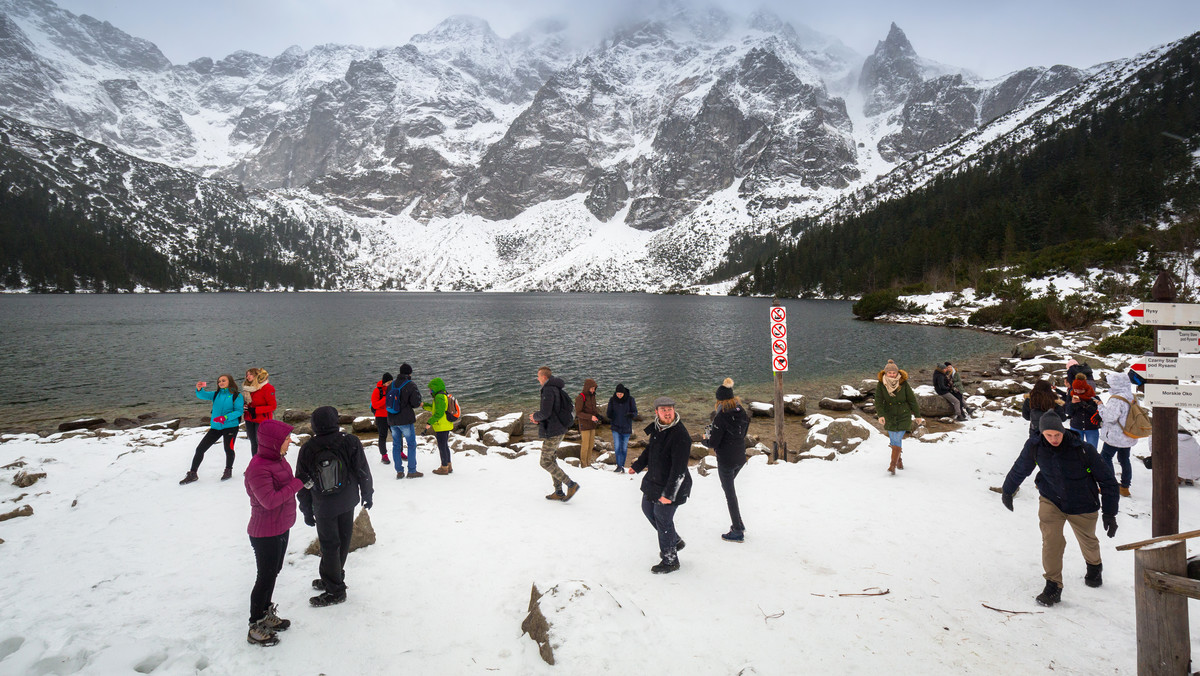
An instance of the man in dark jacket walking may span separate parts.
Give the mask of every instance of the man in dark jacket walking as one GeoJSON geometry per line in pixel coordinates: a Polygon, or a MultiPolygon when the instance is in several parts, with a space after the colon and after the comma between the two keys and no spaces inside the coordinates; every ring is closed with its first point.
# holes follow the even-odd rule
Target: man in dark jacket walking
{"type": "Polygon", "coordinates": [[[654,573],[668,573],[678,570],[680,565],[677,553],[685,544],[676,531],[674,524],[675,510],[687,500],[692,486],[692,480],[688,467],[691,445],[690,435],[676,413],[674,400],[667,397],[659,397],[654,402],[656,419],[644,429],[649,436],[648,445],[630,467],[629,474],[647,470],[641,484],[642,496],[642,511],[657,531],[661,561],[650,569],[654,573]]]}
{"type": "Polygon", "coordinates": [[[391,429],[393,440],[393,455],[397,479],[405,478],[403,460],[407,457],[408,478],[418,478],[424,475],[415,468],[417,463],[415,425],[416,417],[415,411],[421,407],[420,389],[411,379],[413,370],[411,366],[404,362],[399,369],[400,376],[393,382],[389,399],[394,405],[388,408],[388,424],[391,429]],[[405,456],[402,441],[406,441],[408,449],[405,456]]]}
{"type": "Polygon", "coordinates": [[[326,406],[314,410],[311,419],[314,436],[301,447],[297,461],[296,477],[304,483],[304,488],[298,493],[299,505],[307,525],[316,527],[321,550],[320,579],[314,580],[313,587],[324,592],[309,599],[312,606],[320,607],[341,603],[347,598],[344,571],[353,530],[354,512],[360,498],[365,509],[372,508],[373,488],[372,477],[362,444],[357,437],[342,432],[338,424],[338,412],[334,407],[326,406]]]}
{"type": "Polygon", "coordinates": [[[543,439],[540,464],[551,476],[554,484],[554,492],[546,496],[547,499],[565,502],[570,500],[578,490],[578,484],[570,479],[557,463],[557,451],[570,424],[574,414],[570,398],[563,391],[565,384],[563,380],[553,376],[550,367],[543,366],[538,369],[537,378],[540,385],[540,409],[529,416],[530,421],[537,424],[539,438],[543,439]],[[566,483],[566,493],[562,491],[566,483]]]}
{"type": "Polygon", "coordinates": [[[1039,423],[1040,435],[1029,439],[1005,480],[1002,490],[1002,503],[1013,511],[1013,495],[1036,466],[1039,470],[1035,482],[1040,494],[1038,514],[1042,536],[1042,559],[1046,583],[1043,592],[1035,598],[1042,606],[1051,606],[1061,601],[1063,558],[1066,542],[1063,534],[1063,523],[1070,523],[1087,565],[1085,583],[1094,588],[1102,585],[1102,566],[1099,543],[1095,534],[1098,512],[1103,503],[1103,524],[1109,538],[1114,537],[1117,530],[1118,487],[1110,466],[1102,460],[1094,448],[1083,442],[1077,433],[1065,431],[1057,415],[1043,415],[1039,423]]]}

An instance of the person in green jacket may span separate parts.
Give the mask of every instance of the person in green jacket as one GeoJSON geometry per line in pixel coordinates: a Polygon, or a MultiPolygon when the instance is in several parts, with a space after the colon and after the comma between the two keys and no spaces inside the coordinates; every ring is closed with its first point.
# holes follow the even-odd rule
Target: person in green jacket
{"type": "Polygon", "coordinates": [[[217,383],[218,389],[214,392],[209,392],[203,388],[208,384],[204,381],[196,382],[195,393],[197,398],[212,402],[210,414],[210,428],[196,449],[190,469],[179,484],[184,485],[197,481],[198,477],[197,472],[206,451],[221,438],[226,457],[226,465],[221,480],[229,480],[232,476],[232,468],[234,461],[234,443],[244,410],[243,398],[232,376],[226,374],[219,377],[217,383]]]}
{"type": "Polygon", "coordinates": [[[891,460],[888,471],[894,475],[896,469],[904,469],[901,457],[901,446],[904,435],[912,428],[914,419],[918,425],[925,423],[920,414],[917,397],[908,382],[908,374],[897,366],[890,358],[883,370],[879,372],[875,400],[876,411],[879,415],[879,422],[888,433],[891,450],[891,460]]]}
{"type": "Polygon", "coordinates": [[[448,437],[454,426],[453,422],[447,420],[446,413],[448,402],[444,381],[440,378],[433,378],[429,383],[429,387],[432,397],[432,402],[421,405],[423,409],[430,412],[431,416],[427,424],[427,429],[431,427],[436,438],[442,466],[432,471],[435,475],[445,475],[452,473],[451,454],[448,444],[448,437]]]}

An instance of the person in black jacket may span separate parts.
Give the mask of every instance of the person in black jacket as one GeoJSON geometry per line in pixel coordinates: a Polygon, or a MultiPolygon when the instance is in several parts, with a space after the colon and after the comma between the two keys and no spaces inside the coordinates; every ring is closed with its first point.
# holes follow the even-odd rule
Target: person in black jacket
{"type": "Polygon", "coordinates": [[[324,592],[310,599],[311,606],[322,607],[343,602],[347,598],[344,571],[353,530],[354,510],[361,498],[364,509],[372,508],[373,482],[362,444],[357,437],[342,432],[338,424],[338,412],[333,406],[324,406],[314,410],[311,420],[314,436],[301,447],[297,460],[296,477],[305,484],[298,496],[300,509],[307,525],[316,527],[321,550],[320,579],[314,580],[313,587],[324,592]]]}
{"type": "Polygon", "coordinates": [[[616,459],[616,473],[624,473],[629,439],[632,433],[632,424],[638,413],[636,402],[630,392],[624,385],[619,383],[607,405],[606,414],[610,421],[616,459]]]}
{"type": "Polygon", "coordinates": [[[403,363],[399,370],[399,376],[391,385],[396,391],[392,399],[399,399],[399,405],[394,411],[389,409],[387,421],[391,429],[393,441],[393,455],[396,471],[396,479],[406,478],[402,462],[407,459],[408,478],[420,478],[424,473],[417,471],[416,439],[415,428],[416,415],[415,411],[421,408],[422,401],[419,387],[411,380],[413,371],[409,364],[403,363]],[[406,454],[403,447],[406,440],[408,449],[406,454]]]}
{"type": "Polygon", "coordinates": [[[967,419],[962,402],[954,393],[954,389],[951,381],[945,370],[945,366],[941,364],[936,364],[933,375],[933,384],[936,394],[950,403],[955,414],[955,419],[961,421],[967,419]]]}
{"type": "Polygon", "coordinates": [[[1049,380],[1043,379],[1035,383],[1032,391],[1024,396],[1022,406],[1022,416],[1029,421],[1029,436],[1036,439],[1040,434],[1039,423],[1044,414],[1052,413],[1062,421],[1067,420],[1067,415],[1061,393],[1054,389],[1049,380]]]}
{"type": "Polygon", "coordinates": [[[565,382],[560,378],[554,377],[549,367],[543,366],[538,369],[537,376],[540,386],[540,409],[529,416],[530,421],[537,424],[539,438],[544,439],[541,453],[540,466],[551,475],[554,485],[554,492],[545,497],[549,500],[567,502],[572,498],[579,488],[578,484],[570,479],[557,463],[557,451],[574,415],[573,406],[569,397],[564,394],[565,382]],[[566,494],[562,491],[566,483],[566,494]]]}
{"type": "Polygon", "coordinates": [[[1035,598],[1040,605],[1051,606],[1061,601],[1063,557],[1066,543],[1063,533],[1063,523],[1070,523],[1087,565],[1085,583],[1094,588],[1102,585],[1102,566],[1099,543],[1095,533],[1099,508],[1103,507],[1103,525],[1109,538],[1114,537],[1117,530],[1118,487],[1111,468],[1089,444],[1084,443],[1077,433],[1065,431],[1059,416],[1046,414],[1039,421],[1040,435],[1028,439],[1003,484],[1002,501],[1006,508],[1013,511],[1013,495],[1036,466],[1039,470],[1035,482],[1040,494],[1038,514],[1042,536],[1042,560],[1046,582],[1044,590],[1035,598]]]}
{"type": "Polygon", "coordinates": [[[647,446],[630,468],[630,475],[647,469],[641,484],[642,496],[642,511],[657,531],[661,561],[650,569],[654,573],[668,573],[678,570],[680,566],[677,552],[686,545],[675,530],[674,515],[678,507],[686,502],[692,486],[692,479],[688,467],[691,445],[690,435],[676,413],[674,400],[667,397],[659,397],[654,402],[656,419],[644,429],[649,437],[647,446]]]}
{"type": "Polygon", "coordinates": [[[745,527],[742,519],[733,481],[746,463],[745,437],[749,424],[749,417],[732,390],[733,380],[727,377],[716,391],[717,404],[714,419],[701,443],[716,451],[720,482],[725,495],[731,520],[730,532],[722,535],[723,540],[743,543],[745,527]]]}

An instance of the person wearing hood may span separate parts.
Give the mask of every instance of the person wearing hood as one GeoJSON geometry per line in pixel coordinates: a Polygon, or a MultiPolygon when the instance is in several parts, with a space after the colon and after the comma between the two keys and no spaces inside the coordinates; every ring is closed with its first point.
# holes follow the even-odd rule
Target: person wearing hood
{"type": "Polygon", "coordinates": [[[878,420],[888,434],[891,451],[891,460],[887,471],[894,475],[897,469],[905,469],[901,457],[903,439],[906,433],[912,429],[914,421],[918,425],[923,424],[916,395],[908,381],[908,373],[900,369],[890,358],[882,371],[878,375],[878,383],[874,401],[879,416],[878,420]]]}
{"type": "Polygon", "coordinates": [[[1101,425],[1101,419],[1098,409],[1098,402],[1094,388],[1087,380],[1085,374],[1079,372],[1071,384],[1070,401],[1065,406],[1065,411],[1070,421],[1070,429],[1078,433],[1086,442],[1099,450],[1099,429],[1101,425]]]}
{"type": "Polygon", "coordinates": [[[393,382],[388,394],[392,403],[388,405],[388,423],[391,427],[393,442],[393,455],[395,459],[396,479],[406,478],[401,462],[407,460],[408,478],[419,478],[424,475],[417,470],[416,435],[415,429],[416,410],[422,407],[419,386],[411,380],[413,368],[404,362],[399,369],[399,375],[393,382]],[[407,454],[404,449],[404,442],[407,442],[407,454]]]}
{"type": "Polygon", "coordinates": [[[1096,531],[1099,510],[1103,508],[1103,526],[1109,538],[1114,537],[1117,529],[1118,488],[1112,472],[1093,447],[1087,444],[1075,433],[1064,430],[1061,419],[1055,415],[1043,415],[1039,421],[1040,436],[1029,438],[1005,479],[1002,489],[1002,504],[1013,512],[1013,494],[1036,467],[1039,471],[1035,481],[1040,495],[1038,515],[1042,537],[1042,560],[1046,587],[1035,599],[1040,605],[1051,606],[1061,601],[1063,559],[1066,543],[1063,533],[1064,523],[1071,524],[1086,564],[1085,583],[1092,588],[1102,585],[1102,561],[1096,531]]]}
{"type": "Polygon", "coordinates": [[[1130,460],[1131,448],[1136,445],[1138,440],[1125,434],[1124,427],[1131,404],[1134,400],[1132,385],[1127,374],[1122,372],[1110,372],[1105,376],[1110,392],[1109,399],[1098,409],[1102,420],[1099,437],[1103,444],[1101,456],[1111,470],[1113,455],[1117,457],[1121,470],[1119,492],[1122,497],[1130,497],[1130,489],[1132,477],[1132,466],[1130,460]]]}
{"type": "Polygon", "coordinates": [[[242,391],[244,395],[250,397],[244,403],[244,418],[246,433],[251,446],[251,454],[253,458],[258,452],[258,440],[257,431],[260,424],[265,421],[273,418],[273,414],[277,407],[276,393],[273,385],[268,382],[269,374],[265,369],[255,367],[247,370],[243,384],[242,391]]]}
{"type": "Polygon", "coordinates": [[[394,377],[390,372],[385,372],[372,391],[371,396],[371,405],[378,437],[378,445],[382,464],[390,464],[387,449],[387,444],[390,428],[386,406],[386,396],[394,377]]]}
{"type": "Polygon", "coordinates": [[[353,529],[354,511],[360,500],[365,510],[373,506],[373,480],[362,444],[357,437],[342,432],[338,423],[338,412],[333,406],[322,406],[313,412],[311,422],[314,436],[301,447],[297,460],[297,476],[305,486],[299,493],[299,505],[307,525],[316,527],[321,554],[319,579],[313,581],[313,587],[323,592],[309,600],[314,607],[322,607],[344,602],[346,598],[345,569],[353,529]]]}
{"type": "Polygon", "coordinates": [[[195,393],[197,398],[212,402],[210,414],[210,428],[196,448],[190,469],[178,484],[185,485],[198,480],[198,470],[206,451],[221,438],[226,458],[226,464],[221,479],[223,481],[231,479],[234,460],[234,443],[244,409],[243,398],[239,391],[236,383],[231,375],[221,375],[217,382],[218,388],[216,392],[209,392],[203,389],[208,383],[201,381],[195,384],[195,393]]]}
{"type": "Polygon", "coordinates": [[[673,573],[680,568],[678,552],[686,545],[675,530],[674,519],[677,508],[686,502],[693,484],[688,467],[692,438],[675,410],[676,402],[669,397],[660,397],[654,400],[655,420],[644,429],[649,438],[647,446],[630,467],[629,474],[647,470],[641,484],[643,513],[657,532],[661,561],[650,569],[653,574],[673,573]]]}
{"type": "Polygon", "coordinates": [[[538,410],[529,416],[529,421],[538,425],[538,437],[543,439],[540,461],[540,466],[551,475],[555,491],[545,497],[549,500],[567,502],[572,498],[579,488],[578,484],[570,479],[558,464],[557,451],[567,430],[575,417],[570,397],[564,393],[565,384],[563,380],[553,375],[549,367],[543,366],[537,370],[537,379],[540,385],[540,405],[538,410]],[[567,492],[562,489],[565,483],[567,492]]]}
{"type": "Polygon", "coordinates": [[[289,629],[291,622],[278,616],[276,604],[271,601],[277,577],[283,566],[289,539],[289,533],[296,520],[296,495],[303,487],[303,482],[293,476],[292,469],[285,458],[290,446],[292,426],[269,418],[259,425],[260,452],[252,458],[245,473],[244,484],[251,503],[251,514],[247,530],[256,561],[257,575],[250,599],[250,629],[247,637],[248,643],[266,646],[278,644],[276,632],[289,629]]]}
{"type": "Polygon", "coordinates": [[[589,378],[585,380],[582,392],[576,396],[574,404],[578,419],[578,425],[581,436],[580,464],[581,468],[590,467],[593,457],[595,434],[600,422],[596,400],[597,383],[593,379],[589,378]]]}
{"type": "Polygon", "coordinates": [[[632,433],[632,424],[638,413],[635,400],[628,389],[624,385],[619,383],[608,403],[606,411],[606,416],[610,421],[616,459],[616,472],[620,473],[624,472],[629,440],[632,433]]]}
{"type": "Polygon", "coordinates": [[[740,399],[733,392],[733,380],[727,377],[716,391],[715,416],[702,441],[704,445],[716,451],[719,478],[726,498],[731,524],[729,532],[721,536],[725,541],[743,543],[745,527],[742,519],[734,485],[734,481],[746,463],[745,440],[751,418],[741,405],[740,399]]]}
{"type": "Polygon", "coordinates": [[[432,378],[428,384],[432,399],[431,403],[422,405],[423,409],[432,413],[427,424],[427,429],[432,428],[435,436],[440,456],[441,466],[432,472],[437,475],[447,475],[452,472],[451,453],[448,442],[449,435],[455,424],[448,420],[446,414],[448,406],[448,399],[444,382],[441,378],[432,378]]]}

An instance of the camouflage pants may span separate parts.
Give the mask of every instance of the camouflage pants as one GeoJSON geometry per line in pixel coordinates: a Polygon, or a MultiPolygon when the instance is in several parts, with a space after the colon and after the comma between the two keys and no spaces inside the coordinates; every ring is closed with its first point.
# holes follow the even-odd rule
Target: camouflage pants
{"type": "Polygon", "coordinates": [[[557,461],[557,451],[565,435],[559,435],[554,437],[546,438],[543,442],[540,461],[540,466],[548,472],[551,476],[556,490],[559,490],[563,484],[570,484],[570,479],[560,467],[557,461]]]}

